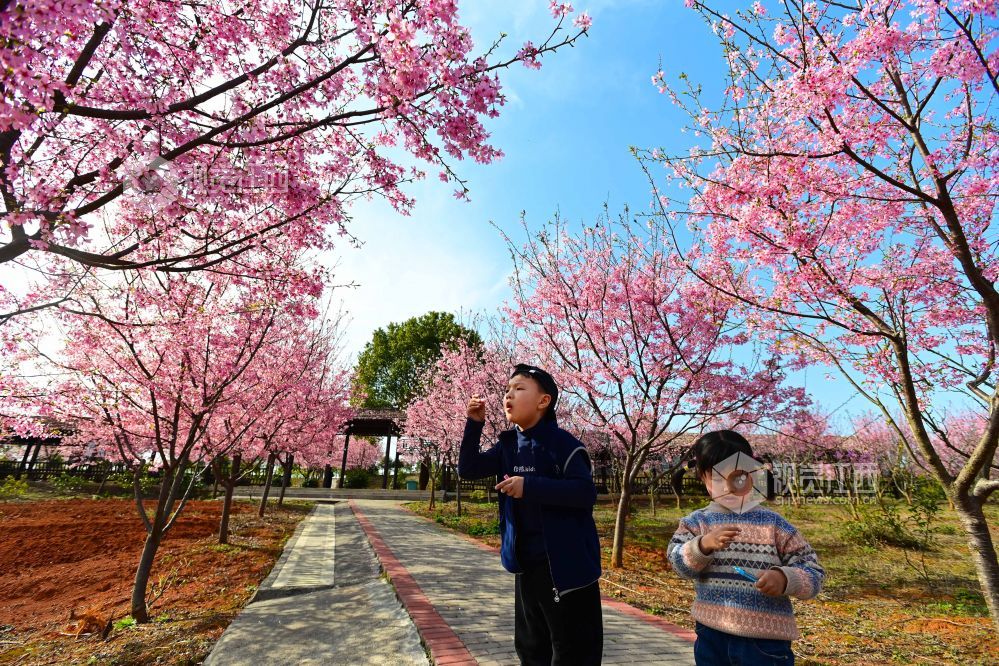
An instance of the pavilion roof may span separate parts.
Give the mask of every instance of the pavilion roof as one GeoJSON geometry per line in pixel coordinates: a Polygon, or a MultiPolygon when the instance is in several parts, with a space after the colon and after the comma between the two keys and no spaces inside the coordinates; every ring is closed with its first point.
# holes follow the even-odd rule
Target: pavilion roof
{"type": "Polygon", "coordinates": [[[401,434],[403,425],[406,419],[406,414],[405,410],[385,409],[369,409],[365,408],[356,410],[354,417],[347,422],[345,432],[353,436],[397,436],[401,434]]]}

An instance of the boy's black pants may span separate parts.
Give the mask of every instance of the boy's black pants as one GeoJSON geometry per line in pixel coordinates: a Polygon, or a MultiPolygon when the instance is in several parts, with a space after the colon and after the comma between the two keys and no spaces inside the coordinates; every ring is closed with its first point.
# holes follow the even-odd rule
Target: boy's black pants
{"type": "Polygon", "coordinates": [[[602,619],[598,582],[563,595],[556,604],[548,562],[539,565],[527,567],[524,572],[515,576],[515,647],[522,664],[526,666],[587,666],[601,664],[603,642],[602,619]]]}

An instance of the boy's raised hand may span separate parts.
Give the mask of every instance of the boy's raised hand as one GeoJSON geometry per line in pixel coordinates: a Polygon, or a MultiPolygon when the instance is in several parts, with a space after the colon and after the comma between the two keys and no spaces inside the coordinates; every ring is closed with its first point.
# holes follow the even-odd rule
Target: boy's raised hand
{"type": "Polygon", "coordinates": [[[485,418],[485,403],[479,396],[475,395],[469,401],[467,408],[467,415],[470,419],[481,422],[484,422],[485,418]]]}
{"type": "Polygon", "coordinates": [[[706,554],[710,554],[716,551],[726,548],[740,533],[740,528],[733,526],[721,526],[713,529],[701,536],[699,545],[702,551],[706,554]]]}
{"type": "Polygon", "coordinates": [[[787,585],[787,579],[783,571],[779,569],[770,569],[760,575],[755,585],[759,591],[768,596],[783,596],[787,585]]]}

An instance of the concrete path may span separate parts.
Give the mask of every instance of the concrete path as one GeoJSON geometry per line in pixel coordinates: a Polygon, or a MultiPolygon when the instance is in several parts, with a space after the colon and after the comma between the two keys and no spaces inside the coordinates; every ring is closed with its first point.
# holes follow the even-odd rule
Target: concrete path
{"type": "Polygon", "coordinates": [[[350,509],[345,503],[316,505],[312,513],[300,524],[271,573],[248,605],[225,631],[204,664],[214,666],[283,665],[300,664],[347,665],[382,664],[396,666],[425,665],[429,663],[412,620],[402,608],[392,587],[380,578],[377,560],[350,509]]]}
{"type": "MultiPolygon", "coordinates": [[[[492,549],[459,536],[404,509],[395,502],[351,500],[351,504],[392,582],[407,608],[437,665],[476,663],[485,666],[506,666],[519,663],[513,645],[514,609],[513,576],[503,570],[497,553],[492,549]]],[[[693,664],[693,633],[619,602],[604,598],[603,606],[604,634],[604,664],[657,665],[693,664]]]]}

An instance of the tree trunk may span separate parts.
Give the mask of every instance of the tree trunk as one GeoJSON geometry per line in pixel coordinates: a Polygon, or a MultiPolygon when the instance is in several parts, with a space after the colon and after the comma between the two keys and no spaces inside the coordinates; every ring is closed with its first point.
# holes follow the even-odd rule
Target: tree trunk
{"type": "MultiPolygon", "coordinates": [[[[175,468],[163,470],[158,499],[155,514],[151,520],[136,573],[131,596],[131,615],[139,624],[149,622],[148,608],[146,602],[147,589],[153,563],[163,537],[170,511],[182,485],[186,461],[182,460],[175,468]]],[[[137,475],[135,485],[139,483],[137,475]]]]}
{"type": "Polygon", "coordinates": [[[620,495],[615,519],[615,523],[610,566],[614,568],[623,568],[623,552],[627,518],[629,514],[632,490],[631,464],[628,460],[620,479],[620,495]]]}
{"type": "Polygon", "coordinates": [[[801,487],[800,470],[798,464],[794,464],[793,474],[788,485],[790,492],[793,506],[799,507],[803,504],[802,485],[801,487]]]}
{"type": "Polygon", "coordinates": [[[681,467],[680,469],[674,471],[671,476],[671,488],[675,497],[677,510],[681,508],[681,499],[683,488],[683,480],[685,472],[685,469],[681,467]]]}
{"type": "Polygon", "coordinates": [[[460,477],[457,477],[456,488],[457,512],[457,516],[461,517],[462,513],[462,504],[461,485],[461,481],[460,477]]]}
{"type": "Polygon", "coordinates": [[[282,462],[283,471],[282,482],[277,506],[282,507],[286,489],[290,485],[294,461],[294,455],[289,453],[286,460],[282,462]]]}
{"type": "Polygon", "coordinates": [[[430,493],[429,509],[432,511],[435,507],[436,497],[435,499],[436,491],[436,482],[435,475],[431,473],[428,480],[429,481],[430,493]]]}
{"type": "Polygon", "coordinates": [[[153,522],[153,529],[147,535],[136,573],[131,598],[131,616],[140,624],[149,622],[149,618],[146,603],[146,594],[152,566],[159,546],[162,540],[162,526],[159,515],[153,522]]]}
{"type": "Polygon", "coordinates": [[[977,498],[960,494],[951,501],[969,537],[969,546],[984,598],[997,631],[999,631],[999,561],[982,504],[977,498]]]}
{"type": "Polygon", "coordinates": [[[419,476],[419,490],[426,490],[430,480],[430,466],[426,459],[420,463],[419,476]]]}
{"type": "Polygon", "coordinates": [[[259,518],[263,518],[265,511],[273,475],[275,461],[277,457],[277,455],[273,453],[269,453],[266,470],[264,487],[258,513],[259,518]]]}
{"type": "Polygon", "coordinates": [[[399,441],[397,438],[396,450],[394,458],[393,469],[392,489],[398,489],[398,481],[399,459],[400,452],[399,449],[399,441]]]}
{"type": "Polygon", "coordinates": [[[235,484],[239,476],[241,461],[241,454],[237,453],[233,457],[230,464],[230,471],[227,478],[221,479],[221,474],[216,473],[216,481],[221,480],[225,491],[222,514],[219,533],[219,544],[228,544],[230,512],[235,484]]]}
{"type": "Polygon", "coordinates": [[[651,512],[652,516],[656,518],[656,503],[657,481],[658,475],[654,472],[651,476],[649,491],[651,512]]]}
{"type": "Polygon", "coordinates": [[[338,487],[342,490],[345,486],[345,475],[348,457],[348,450],[350,439],[350,431],[348,430],[345,438],[341,464],[339,482],[338,487]]]}
{"type": "Polygon", "coordinates": [[[102,493],[104,488],[113,468],[113,467],[109,462],[106,466],[105,470],[98,488],[95,494],[99,495],[102,493]]]}

